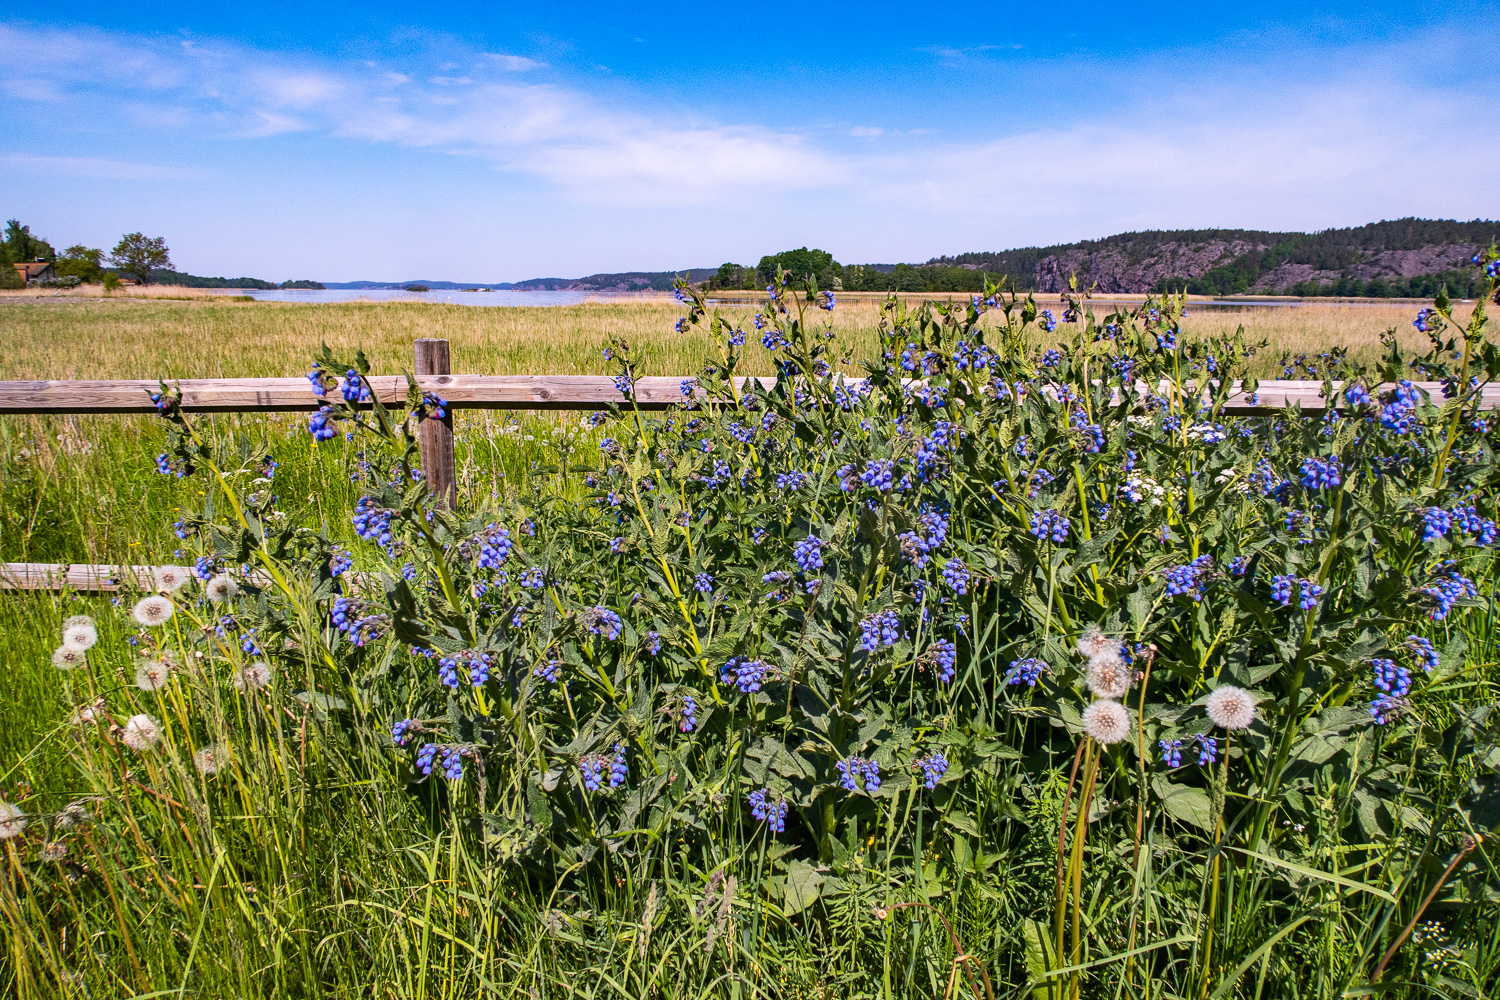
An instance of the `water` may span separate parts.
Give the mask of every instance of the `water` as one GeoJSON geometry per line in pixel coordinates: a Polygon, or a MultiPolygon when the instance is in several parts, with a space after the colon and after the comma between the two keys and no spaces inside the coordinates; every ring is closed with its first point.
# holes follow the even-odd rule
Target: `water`
{"type": "MultiPolygon", "coordinates": [[[[589,301],[626,302],[659,299],[668,293],[652,292],[548,291],[500,290],[485,292],[440,289],[427,292],[412,292],[396,289],[337,289],[315,290],[291,289],[257,290],[223,289],[223,294],[244,295],[267,301],[326,303],[361,301],[401,301],[456,304],[478,306],[537,307],[571,305],[589,301]]],[[[1313,305],[1331,305],[1364,307],[1402,305],[1419,300],[1355,300],[1310,297],[1299,299],[1219,299],[1211,301],[1190,301],[1187,309],[1236,312],[1251,309],[1313,305]]],[[[749,293],[728,292],[709,299],[711,305],[741,306],[764,304],[764,297],[749,293]]],[[[1091,302],[1096,312],[1118,305],[1130,306],[1139,305],[1140,298],[1117,299],[1101,294],[1091,302]]],[[[954,300],[962,300],[966,295],[954,293],[954,300]]]]}
{"type": "Polygon", "coordinates": [[[646,297],[657,298],[663,293],[622,293],[579,291],[534,291],[500,290],[485,292],[472,292],[457,290],[434,290],[427,292],[410,292],[403,289],[337,289],[315,290],[293,289],[257,290],[226,289],[224,294],[247,295],[258,300],[292,302],[323,303],[360,301],[403,301],[488,306],[530,307],[571,305],[588,301],[634,301],[646,297]]]}

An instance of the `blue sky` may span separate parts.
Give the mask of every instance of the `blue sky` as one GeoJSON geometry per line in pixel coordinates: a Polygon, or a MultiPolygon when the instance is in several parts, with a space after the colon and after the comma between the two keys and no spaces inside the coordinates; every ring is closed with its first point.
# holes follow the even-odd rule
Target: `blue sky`
{"type": "Polygon", "coordinates": [[[351,4],[320,0],[292,7],[73,3],[66,22],[0,19],[0,208],[57,244],[111,245],[124,230],[166,236],[179,269],[234,276],[499,281],[615,270],[712,266],[806,244],[825,248],[845,262],[920,261],[939,254],[1071,241],[1150,227],[1317,229],[1406,216],[1500,217],[1500,139],[1488,115],[1500,78],[1500,3],[1170,4],[799,5],[351,4]]]}

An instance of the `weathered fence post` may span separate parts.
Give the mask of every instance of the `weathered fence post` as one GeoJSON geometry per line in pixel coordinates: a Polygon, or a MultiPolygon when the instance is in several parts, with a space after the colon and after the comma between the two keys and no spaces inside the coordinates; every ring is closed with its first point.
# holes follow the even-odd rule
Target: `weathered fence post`
{"type": "MultiPolygon", "coordinates": [[[[419,427],[419,441],[421,466],[431,495],[437,498],[440,505],[456,510],[457,492],[451,408],[443,420],[423,419],[419,427]]],[[[449,341],[445,339],[420,338],[415,340],[415,375],[420,376],[447,376],[451,374],[449,341]]],[[[439,378],[439,384],[447,380],[439,378]]]]}

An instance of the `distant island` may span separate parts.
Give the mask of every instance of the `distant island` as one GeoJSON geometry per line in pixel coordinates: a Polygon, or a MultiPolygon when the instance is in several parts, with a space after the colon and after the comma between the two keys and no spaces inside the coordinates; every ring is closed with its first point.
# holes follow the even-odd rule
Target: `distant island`
{"type": "Polygon", "coordinates": [[[1220,229],[1129,232],[1091,241],[936,257],[921,263],[841,264],[825,251],[803,248],[763,257],[755,266],[726,263],[717,268],[687,268],[677,271],[600,273],[577,278],[537,278],[516,282],[453,282],[423,278],[399,282],[324,282],[329,289],[405,288],[418,283],[434,290],[554,290],[614,292],[670,290],[680,275],[711,290],[764,288],[779,265],[796,274],[813,274],[822,288],[838,291],[966,292],[979,291],[985,280],[1003,281],[1016,290],[1055,293],[1066,288],[1070,273],[1106,294],[1186,291],[1191,294],[1430,298],[1444,284],[1454,296],[1470,298],[1478,294],[1479,276],[1469,259],[1500,237],[1500,221],[1477,219],[1468,222],[1407,218],[1315,233],[1220,229]]]}

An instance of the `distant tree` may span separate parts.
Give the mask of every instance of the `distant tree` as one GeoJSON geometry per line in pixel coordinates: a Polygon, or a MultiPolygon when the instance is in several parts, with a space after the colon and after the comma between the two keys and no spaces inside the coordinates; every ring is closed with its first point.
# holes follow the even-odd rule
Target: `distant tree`
{"type": "Polygon", "coordinates": [[[124,234],[109,256],[111,264],[128,274],[134,275],[143,284],[148,284],[153,270],[175,270],[169,255],[169,250],[162,237],[149,238],[139,232],[124,234]]]}
{"type": "Polygon", "coordinates": [[[65,249],[56,262],[55,269],[61,277],[75,277],[85,283],[100,283],[103,279],[103,250],[74,245],[65,249]]]}
{"type": "Polygon", "coordinates": [[[821,250],[801,248],[762,257],[756,269],[757,275],[762,281],[769,282],[775,279],[776,269],[778,265],[791,274],[793,280],[800,281],[823,274],[825,270],[832,269],[834,273],[841,273],[842,269],[830,253],[821,250]]]}
{"type": "Polygon", "coordinates": [[[48,242],[32,234],[29,227],[21,224],[15,218],[7,221],[4,245],[8,263],[32,262],[40,258],[50,261],[57,259],[55,252],[48,242]]]}
{"type": "Polygon", "coordinates": [[[712,287],[718,289],[736,289],[742,287],[744,283],[744,273],[746,269],[740,265],[727,261],[718,268],[712,280],[712,287]]]}

